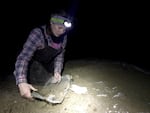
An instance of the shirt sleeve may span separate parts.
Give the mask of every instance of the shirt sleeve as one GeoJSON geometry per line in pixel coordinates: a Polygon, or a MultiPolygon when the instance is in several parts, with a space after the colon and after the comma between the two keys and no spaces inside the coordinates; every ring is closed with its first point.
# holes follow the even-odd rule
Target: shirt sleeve
{"type": "Polygon", "coordinates": [[[65,36],[64,39],[62,46],[62,50],[63,49],[61,53],[55,58],[54,63],[54,73],[59,72],[57,73],[61,73],[61,72],[63,68],[64,59],[65,49],[67,42],[67,36],[65,36]]]}
{"type": "Polygon", "coordinates": [[[23,82],[27,82],[27,77],[26,79],[27,75],[28,67],[29,62],[31,59],[35,51],[38,47],[40,42],[40,37],[39,39],[41,32],[40,30],[36,28],[37,29],[33,29],[30,33],[26,41],[23,46],[23,48],[19,55],[18,56],[15,64],[15,68],[14,73],[16,80],[16,84],[22,83],[23,82]]]}

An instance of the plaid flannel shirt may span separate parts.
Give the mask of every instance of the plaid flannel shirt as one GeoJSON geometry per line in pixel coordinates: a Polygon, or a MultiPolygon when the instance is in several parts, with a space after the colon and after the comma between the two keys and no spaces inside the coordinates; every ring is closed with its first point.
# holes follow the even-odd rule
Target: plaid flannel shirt
{"type": "MultiPolygon", "coordinates": [[[[16,60],[15,66],[14,75],[16,79],[16,84],[22,83],[23,82],[27,82],[27,74],[29,61],[32,59],[32,55],[33,56],[35,51],[39,49],[43,49],[44,48],[44,44],[45,42],[44,37],[42,31],[38,28],[36,28],[32,30],[29,35],[25,43],[24,43],[22,51],[21,51],[16,60]]],[[[45,25],[41,27],[43,27],[44,28],[44,32],[45,36],[48,41],[48,46],[50,46],[56,49],[59,49],[61,46],[64,50],[54,59],[54,72],[58,72],[61,73],[62,67],[63,69],[64,55],[65,49],[67,41],[67,36],[64,37],[64,39],[63,43],[57,44],[52,41],[51,36],[47,35],[46,32],[46,27],[45,25]]]]}

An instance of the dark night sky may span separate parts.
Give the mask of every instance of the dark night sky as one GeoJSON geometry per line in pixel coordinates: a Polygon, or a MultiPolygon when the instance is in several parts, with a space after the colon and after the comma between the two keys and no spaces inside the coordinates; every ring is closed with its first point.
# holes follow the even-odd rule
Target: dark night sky
{"type": "Polygon", "coordinates": [[[138,65],[147,69],[150,69],[149,66],[150,61],[149,60],[149,44],[148,37],[149,39],[148,26],[148,8],[147,3],[131,2],[93,2],[89,1],[84,2],[79,0],[67,0],[59,1],[50,0],[44,1],[39,2],[35,1],[31,2],[32,1],[9,2],[3,3],[4,7],[1,14],[1,31],[3,35],[1,37],[1,48],[2,56],[1,60],[3,66],[2,73],[7,73],[13,70],[16,56],[21,49],[23,44],[27,37],[30,30],[36,26],[46,23],[49,18],[51,11],[58,8],[63,8],[68,11],[75,12],[75,23],[74,28],[69,35],[67,50],[66,55],[66,59],[79,58],[83,58],[92,57],[102,59],[120,60],[138,65]]]}

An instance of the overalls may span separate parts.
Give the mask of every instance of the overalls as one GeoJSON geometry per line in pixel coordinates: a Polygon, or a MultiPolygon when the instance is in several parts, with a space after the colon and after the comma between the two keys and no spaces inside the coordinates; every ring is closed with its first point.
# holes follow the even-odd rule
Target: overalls
{"type": "Polygon", "coordinates": [[[28,75],[29,82],[31,82],[33,84],[43,84],[47,82],[45,81],[48,81],[52,75],[49,74],[53,74],[54,68],[54,60],[58,54],[62,52],[62,48],[58,49],[58,50],[53,48],[49,46],[48,47],[48,42],[46,38],[45,39],[44,30],[43,28],[40,28],[42,31],[44,38],[45,43],[45,47],[43,49],[37,50],[34,54],[33,59],[30,65],[29,70],[29,75],[28,73],[29,77],[28,75]]]}

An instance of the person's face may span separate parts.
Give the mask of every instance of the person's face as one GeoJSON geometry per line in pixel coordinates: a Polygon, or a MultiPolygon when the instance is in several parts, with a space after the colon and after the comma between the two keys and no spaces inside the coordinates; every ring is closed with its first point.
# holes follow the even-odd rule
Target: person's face
{"type": "Polygon", "coordinates": [[[53,34],[57,37],[58,37],[66,32],[66,29],[64,25],[57,24],[51,23],[51,27],[53,34]]]}

